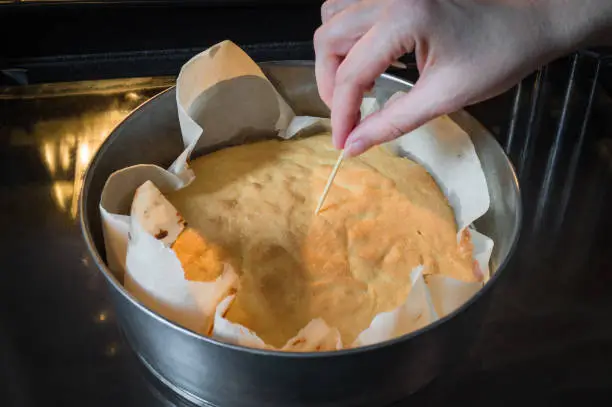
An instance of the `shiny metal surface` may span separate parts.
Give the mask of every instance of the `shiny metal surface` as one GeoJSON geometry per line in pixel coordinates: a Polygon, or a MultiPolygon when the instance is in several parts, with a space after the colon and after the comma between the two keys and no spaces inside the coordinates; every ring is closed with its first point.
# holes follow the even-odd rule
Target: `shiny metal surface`
{"type": "MultiPolygon", "coordinates": [[[[288,354],[248,349],[224,344],[192,333],[145,309],[128,293],[103,264],[104,253],[98,207],[100,192],[108,176],[117,169],[139,163],[169,165],[182,149],[173,88],[148,102],[129,116],[114,130],[93,159],[84,181],[81,202],[81,223],[86,242],[95,260],[107,279],[118,320],[128,341],[148,367],[197,404],[208,403],[222,407],[279,406],[385,405],[409,395],[433,379],[440,371],[461,361],[469,351],[489,303],[491,286],[496,283],[516,242],[521,222],[521,201],[517,181],[511,165],[497,141],[474,119],[465,112],[456,113],[453,118],[470,133],[485,171],[491,197],[491,209],[477,224],[478,228],[496,240],[491,263],[500,269],[483,290],[458,311],[418,332],[381,344],[360,349],[321,354],[288,354]]],[[[271,63],[262,65],[268,76],[299,114],[325,115],[329,112],[317,96],[312,65],[295,63],[271,63]]],[[[386,75],[378,81],[375,89],[378,96],[388,97],[397,90],[407,90],[409,83],[386,75]]]]}

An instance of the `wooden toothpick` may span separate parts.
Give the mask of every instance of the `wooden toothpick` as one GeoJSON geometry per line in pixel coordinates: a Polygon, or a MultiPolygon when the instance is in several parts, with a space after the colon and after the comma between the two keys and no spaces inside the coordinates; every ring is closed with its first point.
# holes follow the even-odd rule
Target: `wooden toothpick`
{"type": "Polygon", "coordinates": [[[332,171],[322,194],[319,199],[317,207],[315,211],[315,215],[319,213],[324,203],[336,175],[344,158],[345,150],[343,149],[339,156],[337,161],[332,171]]]}

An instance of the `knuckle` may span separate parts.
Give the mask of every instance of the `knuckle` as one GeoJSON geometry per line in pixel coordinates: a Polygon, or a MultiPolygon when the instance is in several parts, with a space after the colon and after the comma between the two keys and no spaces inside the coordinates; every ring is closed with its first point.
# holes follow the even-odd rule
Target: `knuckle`
{"type": "Polygon", "coordinates": [[[316,30],[313,37],[313,43],[316,50],[318,49],[322,49],[324,46],[327,40],[327,29],[325,25],[323,25],[316,29],[316,30]]]}
{"type": "Polygon", "coordinates": [[[341,64],[337,71],[336,78],[336,85],[344,85],[353,84],[355,81],[355,75],[354,71],[351,67],[346,64],[341,64]]]}
{"type": "Polygon", "coordinates": [[[322,4],[321,9],[321,17],[324,22],[329,19],[330,19],[352,5],[357,3],[362,0],[327,0],[322,4]]]}
{"type": "Polygon", "coordinates": [[[315,32],[313,38],[313,43],[316,50],[327,50],[331,53],[343,53],[346,36],[346,29],[343,25],[332,22],[328,22],[320,26],[315,32]]]}
{"type": "Polygon", "coordinates": [[[371,80],[363,75],[363,72],[358,68],[353,65],[343,63],[339,67],[336,73],[335,84],[337,86],[348,87],[353,88],[357,90],[362,93],[365,93],[373,84],[371,80]]]}
{"type": "Polygon", "coordinates": [[[407,132],[402,128],[402,126],[397,124],[393,119],[386,120],[384,132],[385,136],[383,141],[390,141],[396,139],[400,137],[407,132]]]}
{"type": "Polygon", "coordinates": [[[336,75],[335,85],[340,86],[348,86],[356,88],[360,92],[364,93],[374,86],[374,81],[361,69],[353,64],[342,63],[338,68],[336,75]]]}
{"type": "Polygon", "coordinates": [[[327,0],[322,4],[321,9],[321,18],[323,22],[324,22],[332,16],[333,16],[334,12],[334,0],[327,0]]]}

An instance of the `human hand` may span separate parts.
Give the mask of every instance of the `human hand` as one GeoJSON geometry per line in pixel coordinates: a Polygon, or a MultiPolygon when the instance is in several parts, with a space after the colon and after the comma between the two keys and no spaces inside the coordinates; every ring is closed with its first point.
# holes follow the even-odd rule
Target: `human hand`
{"type": "Polygon", "coordinates": [[[316,75],[320,96],[331,109],[334,146],[345,149],[349,156],[358,155],[374,145],[389,141],[417,128],[432,119],[497,95],[508,89],[539,66],[569,51],[587,36],[583,26],[594,20],[590,14],[598,13],[597,5],[612,4],[609,0],[586,0],[582,1],[554,0],[328,0],[322,7],[322,25],[315,34],[316,75]],[[410,92],[389,102],[382,110],[369,116],[359,124],[359,108],[364,93],[372,87],[376,78],[401,56],[414,51],[420,77],[410,92]],[[572,11],[578,7],[583,16],[578,20],[572,11]]]}

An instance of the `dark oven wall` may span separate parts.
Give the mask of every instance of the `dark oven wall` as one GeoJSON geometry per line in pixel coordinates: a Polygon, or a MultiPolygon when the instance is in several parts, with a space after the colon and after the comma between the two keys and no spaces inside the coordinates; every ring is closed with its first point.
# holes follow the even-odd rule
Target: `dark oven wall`
{"type": "Polygon", "coordinates": [[[196,52],[224,39],[230,39],[242,46],[257,60],[290,59],[313,59],[312,35],[320,23],[320,6],[323,1],[309,0],[280,1],[276,0],[122,1],[77,2],[73,1],[43,2],[0,0],[0,85],[143,76],[175,75],[183,63],[196,52]]]}

